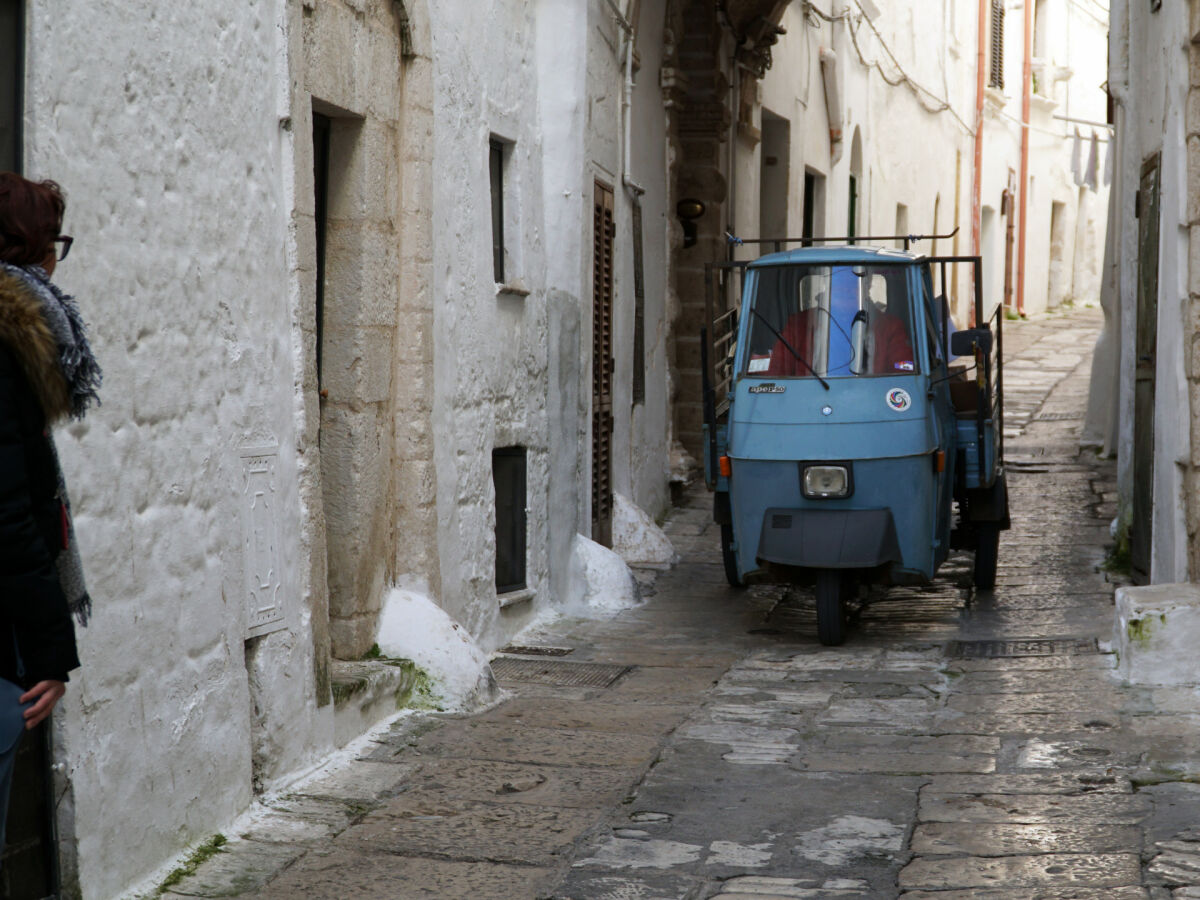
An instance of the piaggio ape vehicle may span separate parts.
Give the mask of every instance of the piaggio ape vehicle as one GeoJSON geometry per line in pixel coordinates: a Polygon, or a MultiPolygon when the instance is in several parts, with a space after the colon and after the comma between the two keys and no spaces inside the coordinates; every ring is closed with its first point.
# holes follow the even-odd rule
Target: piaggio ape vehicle
{"type": "Polygon", "coordinates": [[[979,256],[932,257],[860,243],[885,239],[859,238],[859,244],[779,250],[751,261],[720,262],[706,267],[708,327],[701,333],[701,365],[704,377],[705,478],[714,495],[714,519],[720,524],[725,573],[732,586],[761,581],[814,585],[819,641],[832,646],[845,641],[849,602],[861,586],[930,582],[953,548],[974,549],[974,584],[983,589],[994,587],[1000,531],[1010,526],[1003,458],[1002,309],[985,319],[979,256]],[[972,266],[975,327],[954,332],[945,295],[949,266],[972,266]],[[722,295],[741,299],[722,303],[722,295]]]}

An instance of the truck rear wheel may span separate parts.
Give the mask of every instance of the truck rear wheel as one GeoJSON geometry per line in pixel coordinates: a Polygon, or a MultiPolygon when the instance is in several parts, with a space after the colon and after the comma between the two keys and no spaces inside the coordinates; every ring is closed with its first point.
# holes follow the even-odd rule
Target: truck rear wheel
{"type": "Polygon", "coordinates": [[[976,537],[973,582],[977,589],[989,590],[995,587],[998,562],[998,550],[1000,531],[999,523],[991,522],[981,522],[976,525],[976,537]]]}
{"type": "Polygon", "coordinates": [[[815,588],[818,632],[818,638],[821,644],[827,646],[841,645],[846,640],[847,624],[847,615],[846,604],[849,580],[841,570],[823,569],[817,571],[815,588]]]}
{"type": "Polygon", "coordinates": [[[733,531],[731,523],[722,523],[720,527],[721,531],[721,545],[725,576],[730,586],[737,588],[744,587],[744,582],[740,579],[737,566],[736,554],[733,548],[733,531]]]}

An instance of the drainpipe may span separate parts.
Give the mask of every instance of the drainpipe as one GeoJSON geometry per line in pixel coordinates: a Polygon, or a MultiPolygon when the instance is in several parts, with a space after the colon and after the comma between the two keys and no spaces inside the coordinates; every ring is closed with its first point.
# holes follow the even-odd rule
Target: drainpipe
{"type": "Polygon", "coordinates": [[[621,105],[622,115],[622,183],[635,202],[646,190],[636,183],[630,175],[632,158],[631,123],[632,96],[634,87],[633,62],[635,51],[635,29],[614,0],[606,0],[615,20],[624,33],[624,80],[621,105]]]}
{"type": "Polygon", "coordinates": [[[634,181],[631,176],[632,160],[632,128],[631,117],[634,82],[633,74],[634,46],[634,34],[631,29],[626,35],[625,45],[625,73],[624,88],[622,100],[623,150],[622,183],[635,201],[645,193],[645,189],[634,181]]]}
{"type": "Polygon", "coordinates": [[[1032,52],[1033,0],[1024,0],[1024,43],[1022,115],[1021,127],[1020,183],[1018,194],[1020,198],[1017,291],[1017,313],[1024,317],[1024,294],[1026,267],[1026,245],[1029,198],[1029,139],[1032,89],[1032,52]]]}
{"type": "MultiPolygon", "coordinates": [[[[973,255],[981,256],[982,165],[983,155],[985,80],[985,49],[987,38],[987,26],[989,10],[989,0],[979,0],[977,39],[977,88],[974,145],[974,162],[971,229],[973,255]]],[[[974,326],[974,304],[968,304],[969,310],[968,318],[970,326],[974,326]]]]}

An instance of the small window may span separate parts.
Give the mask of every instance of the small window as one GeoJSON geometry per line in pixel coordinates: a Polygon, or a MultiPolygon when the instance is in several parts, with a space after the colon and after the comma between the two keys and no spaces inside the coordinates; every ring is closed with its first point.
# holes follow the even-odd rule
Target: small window
{"type": "Polygon", "coordinates": [[[0,171],[20,172],[22,168],[22,132],[21,128],[23,97],[23,45],[24,31],[23,0],[0,0],[0,171]]]}
{"type": "Polygon", "coordinates": [[[314,193],[316,269],[315,296],[315,358],[318,390],[323,389],[323,362],[322,349],[324,337],[325,287],[328,227],[329,223],[328,208],[330,173],[331,142],[333,123],[329,117],[313,112],[313,125],[314,193]]]}
{"type": "Polygon", "coordinates": [[[502,141],[492,139],[489,143],[489,160],[491,195],[491,214],[492,224],[494,281],[499,284],[505,283],[505,242],[504,177],[505,147],[502,141]]]}
{"type": "Polygon", "coordinates": [[[495,491],[496,589],[499,594],[526,589],[526,581],[526,447],[508,447],[493,450],[493,478],[495,491]]]}

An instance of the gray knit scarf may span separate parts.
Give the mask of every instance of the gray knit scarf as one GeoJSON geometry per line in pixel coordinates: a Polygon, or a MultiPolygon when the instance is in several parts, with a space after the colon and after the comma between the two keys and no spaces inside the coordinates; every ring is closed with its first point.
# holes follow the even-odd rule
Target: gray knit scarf
{"type": "MultiPolygon", "coordinates": [[[[42,314],[57,343],[61,369],[68,385],[72,419],[80,420],[93,403],[99,405],[98,389],[102,380],[102,373],[88,342],[85,325],[73,298],[63,292],[51,282],[45,270],[38,266],[19,267],[0,261],[0,270],[18,279],[30,289],[40,302],[42,314]]],[[[78,545],[75,537],[68,493],[53,435],[47,430],[47,440],[56,469],[57,497],[66,509],[67,545],[58,555],[56,565],[60,584],[72,613],[81,626],[87,626],[92,609],[92,601],[87,591],[78,545]]]]}

